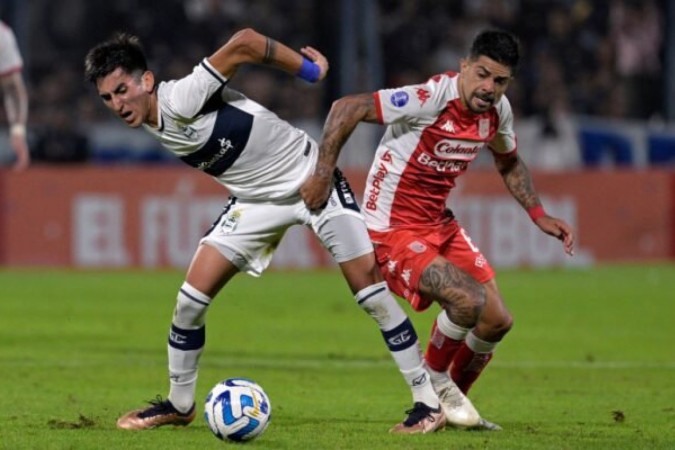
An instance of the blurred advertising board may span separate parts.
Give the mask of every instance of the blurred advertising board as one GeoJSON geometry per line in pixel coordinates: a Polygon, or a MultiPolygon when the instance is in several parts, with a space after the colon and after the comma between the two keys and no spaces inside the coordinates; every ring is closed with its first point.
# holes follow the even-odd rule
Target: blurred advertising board
{"type": "MultiPolygon", "coordinates": [[[[227,192],[207,176],[183,167],[36,167],[24,173],[0,172],[0,260],[5,267],[42,266],[92,268],[186,268],[199,239],[219,215],[228,198],[227,192]]],[[[652,261],[675,258],[675,173],[653,170],[535,172],[533,176],[548,212],[567,221],[578,231],[576,255],[572,258],[565,256],[558,241],[541,233],[506,191],[501,179],[495,171],[470,171],[460,179],[449,204],[472,239],[496,267],[518,267],[582,266],[605,262],[652,261]]],[[[302,227],[293,227],[280,246],[273,262],[275,268],[333,267],[331,258],[310,232],[302,227]]],[[[347,171],[354,193],[362,194],[366,172],[347,171]]]]}

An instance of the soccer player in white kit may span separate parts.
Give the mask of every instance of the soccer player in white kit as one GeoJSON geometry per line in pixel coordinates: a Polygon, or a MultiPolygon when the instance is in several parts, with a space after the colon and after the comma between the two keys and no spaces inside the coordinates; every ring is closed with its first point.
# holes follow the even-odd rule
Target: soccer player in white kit
{"type": "MultiPolygon", "coordinates": [[[[318,154],[317,144],[303,131],[278,118],[275,114],[226,86],[239,65],[246,63],[267,64],[312,82],[324,79],[329,63],[321,53],[310,47],[302,48],[303,55],[251,29],[246,29],[237,33],[222,47],[195,67],[192,73],[181,79],[158,83],[148,68],[138,39],[122,33],[90,50],[85,61],[85,77],[94,84],[103,103],[130,127],[142,127],[185,163],[210,175],[227,188],[232,196],[222,214],[200,242],[179,292],[169,335],[168,350],[170,389],[167,400],[152,401],[149,407],[133,410],[119,418],[117,426],[124,429],[145,429],[168,424],[185,425],[195,418],[195,391],[198,361],[205,344],[205,316],[212,299],[234,275],[241,271],[258,276],[266,269],[279,242],[289,227],[298,224],[311,227],[339,265],[357,302],[377,323],[390,351],[412,392],[414,405],[405,421],[395,426],[393,432],[414,433],[435,431],[445,425],[446,420],[425,368],[415,331],[409,319],[390,293],[379,271],[363,218],[347,182],[337,169],[333,172],[330,193],[316,210],[308,209],[299,194],[300,185],[314,172],[318,154]]],[[[470,404],[458,404],[452,418],[459,426],[478,415],[470,404]]]]}
{"type": "MultiPolygon", "coordinates": [[[[487,30],[476,37],[459,73],[449,72],[436,75],[424,83],[345,97],[335,102],[326,121],[316,172],[300,190],[309,208],[322,204],[328,194],[329,178],[343,144],[360,121],[387,125],[370,170],[362,203],[363,211],[381,270],[391,290],[408,301],[415,310],[423,311],[436,301],[442,308],[435,321],[425,355],[431,377],[444,410],[450,412],[458,387],[465,395],[490,359],[497,344],[511,328],[512,319],[498,290],[493,269],[445,205],[458,176],[465,172],[478,152],[486,148],[492,153],[496,167],[509,191],[543,232],[560,239],[567,253],[572,255],[574,236],[568,224],[545,213],[525,164],[518,156],[511,108],[505,93],[519,61],[519,48],[515,37],[503,31],[487,30]]],[[[480,428],[498,429],[494,424],[482,421],[480,428]]]]}
{"type": "Polygon", "coordinates": [[[26,125],[28,114],[28,96],[22,75],[23,61],[19,51],[14,33],[5,23],[0,21],[0,84],[2,91],[6,114],[9,122],[9,129],[10,145],[15,154],[16,158],[13,168],[18,171],[27,168],[30,162],[30,157],[26,134],[26,125]]]}

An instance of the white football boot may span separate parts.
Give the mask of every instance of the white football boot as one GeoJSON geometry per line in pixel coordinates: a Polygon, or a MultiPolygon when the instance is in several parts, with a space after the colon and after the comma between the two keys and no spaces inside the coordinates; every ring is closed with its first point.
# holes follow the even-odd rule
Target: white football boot
{"type": "Polygon", "coordinates": [[[500,426],[482,418],[477,410],[472,403],[458,387],[449,377],[444,377],[441,381],[431,376],[432,385],[439,398],[441,406],[445,414],[449,426],[474,430],[499,431],[503,429],[500,426]]]}
{"type": "Polygon", "coordinates": [[[462,428],[471,428],[480,425],[481,419],[480,415],[469,399],[465,396],[453,381],[448,376],[440,382],[431,376],[432,385],[439,398],[441,406],[444,412],[449,425],[462,428]]]}

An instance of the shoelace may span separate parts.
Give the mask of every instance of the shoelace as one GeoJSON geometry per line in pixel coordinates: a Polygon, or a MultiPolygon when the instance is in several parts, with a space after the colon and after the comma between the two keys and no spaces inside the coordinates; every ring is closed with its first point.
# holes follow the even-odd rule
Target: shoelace
{"type": "Polygon", "coordinates": [[[436,419],[431,415],[432,411],[430,407],[425,404],[420,402],[414,403],[413,408],[405,412],[408,416],[404,423],[407,426],[412,426],[418,423],[428,417],[433,423],[436,419]]]}
{"type": "Polygon", "coordinates": [[[147,401],[152,406],[142,412],[138,414],[138,417],[144,418],[153,416],[161,414],[178,413],[168,400],[163,400],[162,395],[158,395],[154,400],[147,401]]]}

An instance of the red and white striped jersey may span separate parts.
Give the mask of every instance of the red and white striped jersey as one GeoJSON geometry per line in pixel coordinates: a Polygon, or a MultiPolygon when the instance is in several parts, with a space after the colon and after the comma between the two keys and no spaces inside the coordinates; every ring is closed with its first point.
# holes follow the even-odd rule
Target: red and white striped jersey
{"type": "Polygon", "coordinates": [[[481,149],[487,146],[493,153],[506,154],[516,151],[516,138],[513,128],[513,113],[505,95],[489,110],[480,114],[476,114],[467,109],[461,102],[457,83],[458,73],[448,72],[431,77],[426,83],[376,91],[374,95],[379,122],[388,126],[381,140],[368,175],[362,208],[369,230],[384,231],[401,226],[430,225],[440,223],[445,217],[446,202],[457,177],[462,174],[481,149]]]}

